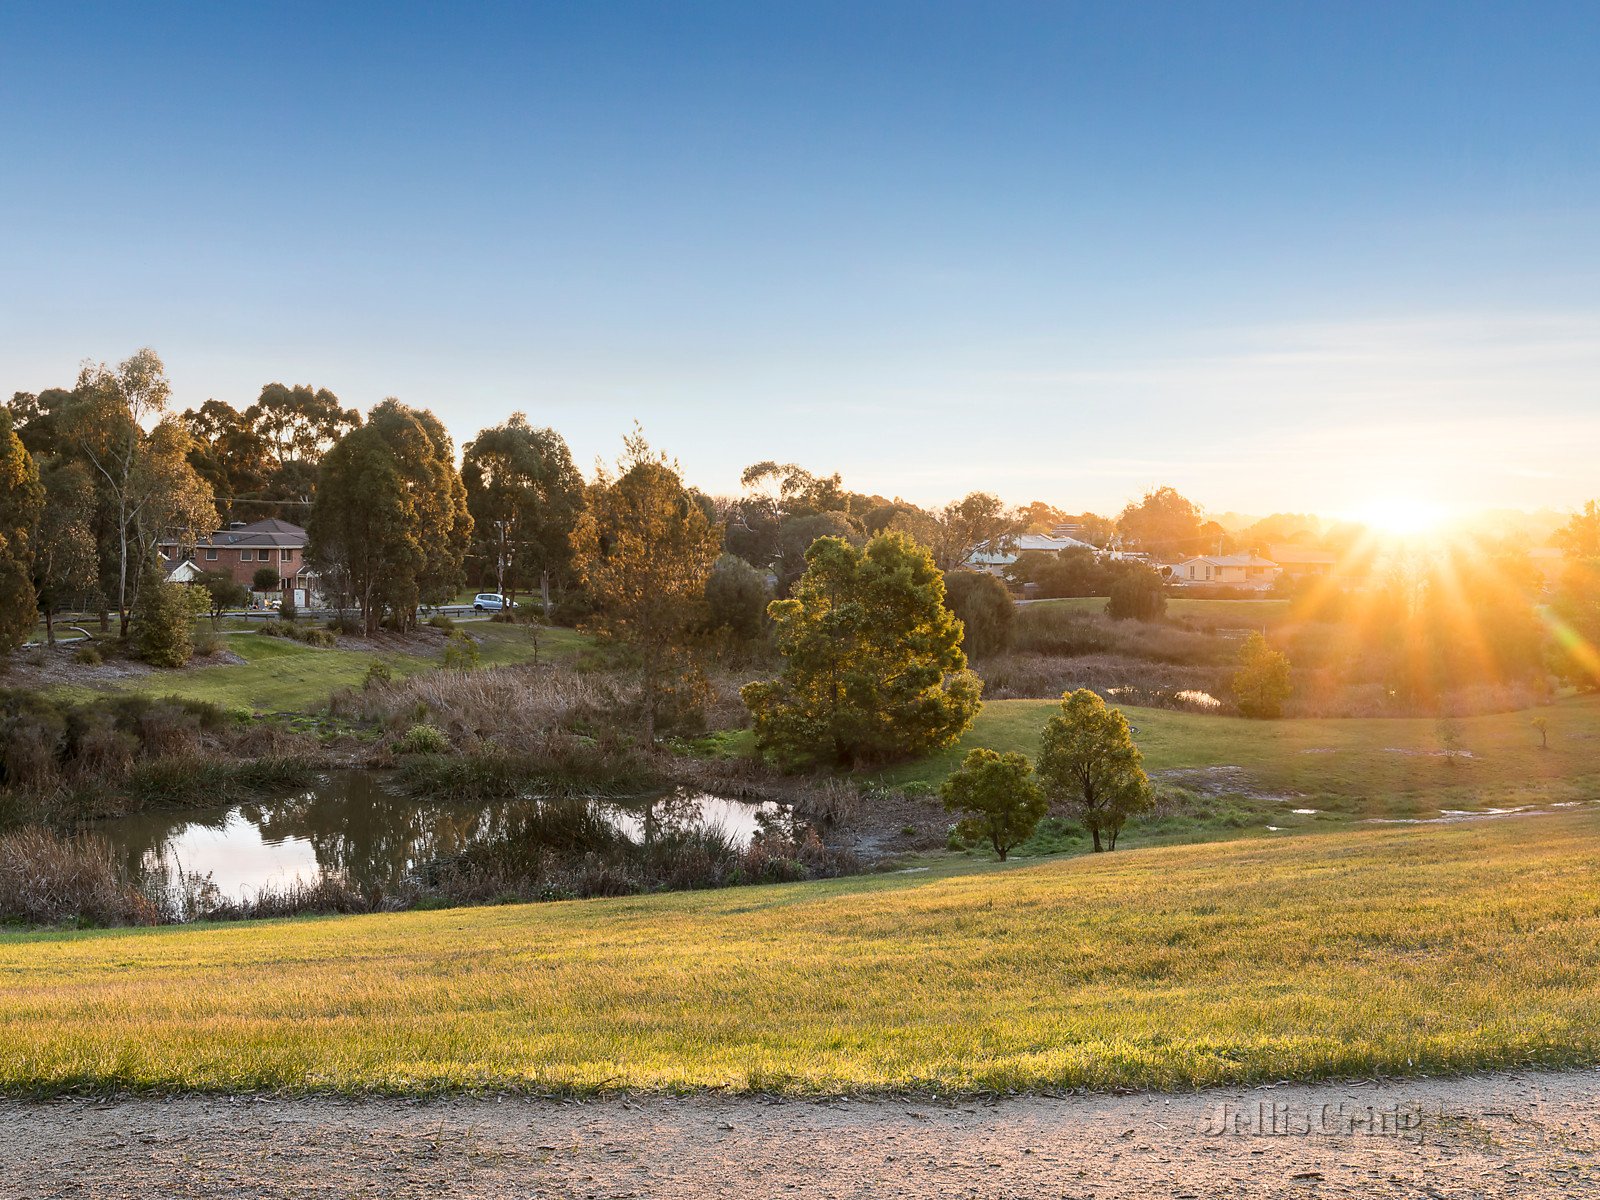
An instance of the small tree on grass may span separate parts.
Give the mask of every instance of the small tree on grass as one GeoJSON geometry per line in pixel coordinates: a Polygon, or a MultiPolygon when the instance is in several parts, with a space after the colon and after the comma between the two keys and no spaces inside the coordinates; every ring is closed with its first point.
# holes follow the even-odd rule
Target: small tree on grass
{"type": "Polygon", "coordinates": [[[1165,585],[1160,575],[1147,567],[1139,566],[1127,571],[1111,585],[1106,611],[1114,620],[1132,619],[1142,621],[1156,621],[1165,614],[1167,603],[1165,585]]]}
{"type": "Polygon", "coordinates": [[[1241,715],[1249,718],[1270,719],[1282,716],[1283,703],[1292,692],[1289,660],[1284,654],[1271,648],[1262,633],[1252,632],[1240,653],[1239,668],[1233,676],[1232,685],[1241,715]]]}
{"type": "Polygon", "coordinates": [[[253,575],[252,580],[253,590],[264,593],[275,591],[280,587],[281,577],[276,567],[268,565],[257,568],[253,575]]]}
{"type": "Polygon", "coordinates": [[[960,767],[942,784],[941,793],[947,811],[964,813],[957,827],[958,836],[967,841],[987,840],[1003,862],[1011,849],[1028,839],[1046,812],[1047,801],[1026,757],[1018,752],[1001,753],[985,748],[971,749],[960,767]]]}
{"type": "Polygon", "coordinates": [[[203,574],[197,582],[208,598],[208,612],[215,626],[223,612],[230,608],[241,608],[249,604],[249,589],[234,580],[229,573],[217,571],[208,571],[203,574]]]}
{"type": "Polygon", "coordinates": [[[1540,737],[1540,747],[1543,751],[1548,749],[1549,722],[1547,717],[1542,715],[1534,717],[1530,723],[1540,737]]]}
{"type": "Polygon", "coordinates": [[[1062,802],[1091,833],[1094,851],[1113,850],[1126,819],[1150,808],[1154,801],[1152,788],[1125,717],[1119,710],[1107,707],[1101,697],[1086,688],[1063,697],[1060,715],[1051,718],[1044,731],[1038,767],[1039,776],[1050,798],[1062,802]]]}
{"type": "MultiPolygon", "coordinates": [[[[154,666],[171,668],[182,667],[193,655],[191,624],[194,614],[190,590],[183,585],[164,581],[153,572],[139,587],[139,607],[135,614],[134,629],[140,658],[154,666]]],[[[199,590],[196,594],[209,604],[209,595],[199,590]]]]}

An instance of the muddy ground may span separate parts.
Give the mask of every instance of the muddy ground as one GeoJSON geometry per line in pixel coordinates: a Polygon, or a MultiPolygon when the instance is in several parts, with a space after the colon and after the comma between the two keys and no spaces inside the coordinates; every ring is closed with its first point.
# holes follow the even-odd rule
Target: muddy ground
{"type": "Polygon", "coordinates": [[[930,1097],[809,1101],[705,1096],[566,1102],[494,1096],[426,1101],[183,1097],[167,1099],[0,1101],[0,1197],[583,1197],[1068,1197],[1078,1200],[1237,1197],[1527,1197],[1600,1195],[1600,1070],[1396,1082],[1282,1086],[1173,1095],[1029,1097],[984,1101],[930,1097]]]}

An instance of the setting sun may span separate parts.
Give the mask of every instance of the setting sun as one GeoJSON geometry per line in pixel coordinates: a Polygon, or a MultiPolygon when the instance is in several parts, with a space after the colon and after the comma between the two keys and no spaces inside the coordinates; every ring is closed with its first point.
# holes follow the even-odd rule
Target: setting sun
{"type": "Polygon", "coordinates": [[[1387,496],[1373,499],[1352,512],[1352,518],[1378,532],[1399,537],[1415,536],[1435,530],[1443,523],[1447,515],[1444,506],[1429,500],[1404,496],[1387,496]]]}

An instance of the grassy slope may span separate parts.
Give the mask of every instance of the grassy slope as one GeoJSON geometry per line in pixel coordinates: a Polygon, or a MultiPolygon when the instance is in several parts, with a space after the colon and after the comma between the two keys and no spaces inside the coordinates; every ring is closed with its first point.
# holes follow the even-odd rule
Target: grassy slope
{"type": "Polygon", "coordinates": [[[1600,818],[1587,813],[1140,850],[948,876],[896,875],[657,897],[213,927],[0,936],[0,1089],[45,1091],[69,1087],[270,1088],[424,1091],[444,1087],[853,1089],[1160,1086],[1447,1070],[1600,1060],[1600,1013],[1591,986],[1600,968],[1600,898],[1594,853],[1600,818]]]}
{"type": "MultiPolygon", "coordinates": [[[[259,711],[302,711],[317,707],[339,688],[360,685],[374,659],[383,659],[397,675],[409,675],[440,666],[440,659],[428,655],[310,647],[288,639],[269,638],[252,632],[227,636],[227,648],[246,659],[245,663],[197,667],[176,672],[159,672],[105,685],[110,689],[206,700],[228,707],[243,706],[259,711]]],[[[483,664],[490,665],[526,661],[533,651],[524,628],[486,622],[471,622],[464,626],[479,641],[483,664]]],[[[540,657],[570,654],[589,644],[585,637],[568,629],[551,628],[541,631],[540,657]]],[[[79,698],[94,694],[91,688],[63,688],[79,698]]]]}

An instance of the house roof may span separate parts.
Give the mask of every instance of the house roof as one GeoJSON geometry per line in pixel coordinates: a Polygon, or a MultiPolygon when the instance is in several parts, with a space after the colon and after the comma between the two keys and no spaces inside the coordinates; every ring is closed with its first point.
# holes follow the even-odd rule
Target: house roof
{"type": "Polygon", "coordinates": [[[1272,560],[1253,555],[1204,555],[1185,560],[1183,565],[1192,562],[1203,562],[1222,567],[1275,567],[1279,565],[1272,560]]]}
{"type": "MultiPolygon", "coordinates": [[[[269,518],[245,524],[234,525],[197,539],[197,547],[240,547],[304,548],[308,541],[308,535],[304,528],[276,518],[269,518]]],[[[161,545],[176,544],[176,539],[163,539],[161,545]]]]}
{"type": "Polygon", "coordinates": [[[1272,560],[1279,564],[1317,564],[1334,565],[1337,561],[1337,556],[1331,552],[1290,544],[1272,544],[1269,549],[1272,560]]]}
{"type": "Polygon", "coordinates": [[[1022,552],[1037,552],[1056,553],[1071,549],[1096,550],[1092,545],[1071,537],[1037,534],[1022,534],[1006,541],[1004,552],[990,552],[987,542],[981,543],[973,550],[967,561],[982,564],[1008,564],[1014,562],[1022,552]]]}

